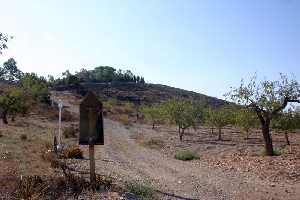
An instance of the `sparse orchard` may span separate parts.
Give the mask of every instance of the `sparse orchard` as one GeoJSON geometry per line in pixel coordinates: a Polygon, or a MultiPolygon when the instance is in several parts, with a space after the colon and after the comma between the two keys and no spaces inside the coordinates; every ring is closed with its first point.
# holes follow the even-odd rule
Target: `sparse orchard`
{"type": "Polygon", "coordinates": [[[227,106],[223,106],[223,107],[212,109],[213,108],[208,109],[207,115],[205,120],[207,125],[214,127],[218,129],[218,140],[222,140],[222,130],[224,127],[233,123],[233,118],[232,107],[227,106]]]}
{"type": "Polygon", "coordinates": [[[249,139],[249,132],[251,128],[256,128],[259,124],[259,122],[254,112],[248,109],[244,108],[240,109],[235,112],[235,125],[242,129],[242,130],[245,135],[245,139],[249,139]]]}
{"type": "Polygon", "coordinates": [[[248,84],[245,84],[243,79],[240,86],[236,88],[234,88],[226,95],[230,97],[230,99],[239,104],[244,105],[251,109],[255,111],[261,125],[262,134],[264,139],[265,144],[266,154],[273,157],[274,153],[272,139],[270,131],[270,127],[272,119],[279,113],[286,108],[287,104],[291,102],[295,102],[300,103],[300,86],[298,82],[294,79],[290,79],[286,76],[281,74],[280,80],[274,81],[264,80],[260,82],[257,81],[256,76],[253,77],[248,84]]]}
{"type": "Polygon", "coordinates": [[[299,115],[295,112],[291,110],[286,111],[288,112],[283,112],[276,116],[272,122],[272,128],[283,132],[285,137],[286,143],[288,145],[290,145],[290,142],[288,134],[295,131],[296,129],[300,128],[299,119],[299,115]]]}
{"type": "Polygon", "coordinates": [[[192,127],[196,128],[197,125],[203,123],[204,117],[204,106],[201,104],[194,102],[193,102],[186,100],[181,100],[173,99],[166,102],[162,105],[168,119],[170,123],[174,123],[178,126],[178,130],[179,136],[180,141],[183,141],[183,137],[186,129],[192,127]]]}

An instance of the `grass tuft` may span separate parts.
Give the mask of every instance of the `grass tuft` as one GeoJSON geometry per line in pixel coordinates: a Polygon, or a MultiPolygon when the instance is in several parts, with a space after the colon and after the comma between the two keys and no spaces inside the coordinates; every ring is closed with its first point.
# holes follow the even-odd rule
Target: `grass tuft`
{"type": "MultiPolygon", "coordinates": [[[[273,156],[278,156],[282,155],[282,149],[274,147],[273,150],[273,156]]],[[[264,149],[260,151],[259,155],[263,156],[267,156],[265,149],[264,149]]]]}
{"type": "Polygon", "coordinates": [[[125,184],[125,190],[137,196],[139,199],[144,200],[151,200],[156,199],[155,195],[155,191],[153,187],[148,183],[144,181],[132,180],[134,181],[127,181],[125,184]]]}

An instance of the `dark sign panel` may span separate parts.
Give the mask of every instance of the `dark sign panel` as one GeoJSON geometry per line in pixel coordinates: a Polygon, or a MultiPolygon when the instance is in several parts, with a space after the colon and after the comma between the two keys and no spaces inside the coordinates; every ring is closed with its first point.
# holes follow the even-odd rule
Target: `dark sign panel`
{"type": "Polygon", "coordinates": [[[102,110],[102,103],[101,103],[93,92],[88,92],[88,93],[84,98],[80,105],[80,127],[79,144],[82,145],[104,145],[103,123],[102,110]]]}

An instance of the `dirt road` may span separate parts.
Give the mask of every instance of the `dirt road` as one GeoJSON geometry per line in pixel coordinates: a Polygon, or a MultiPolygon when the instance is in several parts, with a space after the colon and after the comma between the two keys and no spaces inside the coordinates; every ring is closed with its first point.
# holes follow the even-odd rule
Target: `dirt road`
{"type": "Polygon", "coordinates": [[[96,169],[98,173],[109,174],[119,177],[123,180],[137,179],[148,180],[152,183],[160,194],[162,199],[296,199],[300,197],[299,185],[274,184],[269,182],[265,182],[255,177],[250,177],[246,179],[235,171],[223,171],[219,169],[211,168],[199,160],[187,162],[176,160],[163,154],[156,150],[146,148],[136,143],[130,136],[130,132],[135,130],[132,128],[128,129],[120,123],[105,119],[105,147],[97,147],[96,152],[96,169]]]}
{"type": "MultiPolygon", "coordinates": [[[[133,139],[129,135],[136,131],[143,132],[148,132],[140,127],[134,125],[129,128],[117,122],[107,119],[104,120],[105,139],[105,146],[96,146],[96,169],[97,173],[111,175],[118,178],[120,181],[140,179],[150,181],[155,188],[161,199],[177,199],[181,200],[212,199],[262,199],[270,200],[285,199],[300,200],[300,184],[275,183],[260,179],[256,176],[246,176],[235,170],[223,170],[220,168],[213,168],[203,161],[201,159],[187,162],[174,159],[174,158],[154,149],[150,149],[140,145],[133,139]]],[[[83,169],[88,169],[88,161],[83,161],[81,164],[83,169]]],[[[71,109],[78,111],[79,109],[71,109]]]]}

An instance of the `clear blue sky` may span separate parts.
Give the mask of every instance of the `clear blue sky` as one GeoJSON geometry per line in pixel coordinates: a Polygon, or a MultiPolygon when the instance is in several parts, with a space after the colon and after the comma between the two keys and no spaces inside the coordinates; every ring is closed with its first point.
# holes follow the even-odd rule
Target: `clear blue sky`
{"type": "Polygon", "coordinates": [[[14,57],[22,71],[35,72],[41,75],[53,74],[57,76],[67,69],[74,72],[84,67],[88,69],[101,65],[107,65],[123,69],[130,69],[136,74],[144,76],[147,82],[159,83],[195,91],[222,98],[224,93],[228,91],[230,86],[237,86],[241,78],[246,78],[257,72],[262,77],[277,78],[279,71],[288,74],[292,73],[300,80],[300,1],[296,0],[149,0],[137,0],[75,1],[51,0],[47,1],[33,0],[22,1],[18,0],[0,0],[1,9],[0,14],[0,31],[13,35],[14,39],[8,43],[9,49],[0,56],[0,64],[10,57],[14,57]]]}

